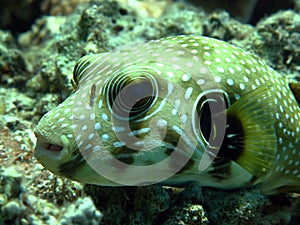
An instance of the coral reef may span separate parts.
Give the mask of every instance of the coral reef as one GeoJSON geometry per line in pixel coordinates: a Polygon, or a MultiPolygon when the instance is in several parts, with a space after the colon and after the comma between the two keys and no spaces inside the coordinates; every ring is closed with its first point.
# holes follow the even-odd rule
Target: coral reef
{"type": "Polygon", "coordinates": [[[299,66],[300,56],[299,42],[300,38],[300,14],[288,9],[287,11],[277,13],[261,21],[257,25],[257,30],[254,36],[250,37],[249,42],[252,44],[249,44],[250,48],[254,50],[256,54],[267,60],[268,64],[277,70],[282,72],[284,74],[294,77],[299,76],[300,70],[299,66]]]}
{"type": "Polygon", "coordinates": [[[33,23],[35,19],[41,16],[41,12],[40,7],[41,0],[2,0],[0,3],[0,29],[8,29],[14,32],[22,32],[30,28],[31,24],[33,23]]]}
{"type": "Polygon", "coordinates": [[[41,4],[41,8],[42,12],[47,13],[48,13],[51,15],[67,15],[72,13],[76,8],[79,5],[87,3],[89,1],[83,0],[44,0],[41,4]]]}
{"type": "Polygon", "coordinates": [[[135,14],[141,17],[147,18],[148,17],[152,17],[157,18],[161,16],[167,8],[168,7],[169,7],[172,2],[172,0],[163,0],[165,1],[155,0],[140,1],[136,0],[117,0],[117,1],[121,6],[125,7],[129,7],[133,9],[135,14]]]}
{"type": "Polygon", "coordinates": [[[143,224],[290,224],[294,225],[299,224],[300,196],[295,194],[265,196],[255,188],[227,192],[193,185],[182,188],[174,188],[157,186],[112,188],[89,185],[84,186],[76,182],[61,178],[45,170],[33,157],[35,138],[32,130],[41,116],[63,100],[73,90],[70,81],[75,63],[82,56],[89,53],[97,53],[119,48],[124,45],[179,34],[196,34],[209,36],[225,40],[257,54],[270,65],[284,75],[299,78],[299,38],[300,5],[299,0],[294,1],[295,8],[279,12],[258,21],[257,25],[246,24],[232,18],[229,13],[223,10],[215,10],[210,13],[199,6],[190,4],[185,1],[164,1],[96,0],[92,1],[22,0],[17,3],[29,5],[39,1],[38,7],[24,8],[25,13],[13,11],[16,1],[4,0],[0,5],[7,4],[7,13],[1,14],[1,28],[8,31],[0,30],[0,188],[0,224],[143,224]],[[23,31],[13,23],[21,20],[26,24],[23,31]],[[14,14],[15,22],[11,19],[14,14]]]}
{"type": "Polygon", "coordinates": [[[210,1],[210,2],[203,0],[199,0],[195,1],[193,0],[188,1],[202,7],[207,11],[212,12],[217,9],[221,9],[225,10],[231,14],[234,17],[242,21],[249,21],[251,18],[255,9],[255,7],[259,1],[260,0],[244,0],[237,2],[233,2],[229,0],[217,1],[210,1]]]}
{"type": "Polygon", "coordinates": [[[73,204],[69,206],[65,214],[60,220],[60,224],[65,225],[75,225],[79,224],[90,225],[99,225],[102,217],[101,211],[100,213],[95,207],[91,199],[87,197],[82,199],[80,198],[73,204]]]}
{"type": "Polygon", "coordinates": [[[273,0],[271,5],[268,0],[246,0],[236,1],[226,0],[220,1],[190,0],[186,0],[189,2],[196,5],[203,7],[207,12],[212,12],[216,10],[226,10],[234,18],[240,21],[244,22],[248,22],[252,24],[256,24],[259,20],[267,15],[270,15],[280,10],[286,9],[290,9],[294,7],[296,1],[292,0],[283,1],[279,0],[273,0]]]}
{"type": "Polygon", "coordinates": [[[21,86],[25,84],[25,82],[29,77],[29,68],[27,67],[28,63],[27,63],[23,54],[20,50],[16,48],[16,43],[12,36],[9,32],[1,31],[0,29],[0,75],[1,73],[0,82],[5,83],[14,86],[21,86]]]}
{"type": "Polygon", "coordinates": [[[0,191],[5,194],[0,195],[0,209],[1,214],[0,219],[0,224],[41,224],[66,224],[75,225],[79,224],[95,225],[100,224],[102,216],[101,212],[98,211],[89,197],[82,198],[78,197],[76,201],[65,206],[59,207],[55,204],[29,193],[28,191],[23,188],[23,184],[21,181],[22,175],[16,171],[12,166],[1,174],[0,180],[3,187],[0,191]]]}

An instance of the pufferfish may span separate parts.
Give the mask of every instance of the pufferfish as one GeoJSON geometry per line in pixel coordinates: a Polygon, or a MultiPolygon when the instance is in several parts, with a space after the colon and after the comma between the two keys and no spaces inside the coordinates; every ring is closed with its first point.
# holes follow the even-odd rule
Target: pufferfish
{"type": "Polygon", "coordinates": [[[264,193],[273,194],[284,192],[300,192],[300,85],[297,81],[280,75],[256,56],[226,42],[203,36],[189,35],[183,35],[154,40],[146,43],[126,46],[116,51],[85,56],[78,61],[73,71],[73,84],[74,90],[66,100],[43,116],[35,130],[37,140],[35,156],[45,167],[54,173],[82,182],[106,186],[139,185],[157,184],[173,186],[182,186],[191,183],[227,190],[257,185],[264,193]]]}

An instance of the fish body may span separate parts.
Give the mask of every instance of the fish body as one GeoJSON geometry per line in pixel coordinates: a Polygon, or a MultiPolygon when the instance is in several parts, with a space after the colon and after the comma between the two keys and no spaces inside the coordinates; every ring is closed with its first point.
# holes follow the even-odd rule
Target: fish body
{"type": "Polygon", "coordinates": [[[191,182],[195,182],[203,186],[209,186],[224,189],[232,189],[259,184],[263,191],[271,194],[281,192],[300,192],[300,111],[299,104],[300,86],[296,81],[282,76],[268,66],[256,56],[228,43],[208,37],[183,35],[174,37],[169,37],[134,46],[124,47],[119,51],[86,56],[80,59],[74,69],[74,92],[62,103],[43,116],[35,130],[38,139],[34,155],[46,168],[55,173],[81,182],[109,186],[159,184],[178,186],[191,182]]]}

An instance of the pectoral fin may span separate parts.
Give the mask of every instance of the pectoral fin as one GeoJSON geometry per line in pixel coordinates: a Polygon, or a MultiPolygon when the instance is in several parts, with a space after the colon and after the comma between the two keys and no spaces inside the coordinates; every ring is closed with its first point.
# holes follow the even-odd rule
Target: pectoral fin
{"type": "Polygon", "coordinates": [[[292,91],[293,94],[299,105],[300,107],[300,84],[299,82],[297,83],[289,83],[289,86],[292,91]]]}
{"type": "Polygon", "coordinates": [[[234,160],[241,166],[255,176],[258,177],[269,171],[275,160],[277,149],[277,140],[275,132],[274,116],[276,107],[274,101],[274,96],[268,86],[257,89],[243,96],[231,106],[227,110],[227,125],[224,139],[218,156],[228,158],[234,160]]]}

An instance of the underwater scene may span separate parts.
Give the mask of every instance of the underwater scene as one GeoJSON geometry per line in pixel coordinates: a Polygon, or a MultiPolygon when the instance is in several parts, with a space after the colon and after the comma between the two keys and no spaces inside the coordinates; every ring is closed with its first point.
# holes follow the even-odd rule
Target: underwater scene
{"type": "Polygon", "coordinates": [[[300,0],[217,0],[213,1],[197,0],[1,0],[0,5],[0,225],[189,225],[300,225],[300,0]]]}

